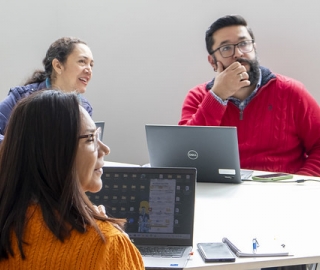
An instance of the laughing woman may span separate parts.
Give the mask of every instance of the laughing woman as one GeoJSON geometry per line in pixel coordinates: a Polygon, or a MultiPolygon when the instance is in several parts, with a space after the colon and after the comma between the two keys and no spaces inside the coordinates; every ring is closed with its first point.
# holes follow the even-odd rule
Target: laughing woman
{"type": "Polygon", "coordinates": [[[43,60],[44,70],[36,70],[29,79],[25,82],[24,86],[19,86],[11,88],[8,95],[0,104],[0,143],[3,139],[5,130],[9,118],[14,107],[18,101],[34,92],[44,89],[55,89],[67,92],[75,91],[78,95],[81,104],[88,112],[92,117],[92,108],[88,101],[81,95],[86,91],[86,87],[92,77],[93,57],[90,49],[85,42],[77,38],[67,37],[63,37],[51,44],[43,60]]]}

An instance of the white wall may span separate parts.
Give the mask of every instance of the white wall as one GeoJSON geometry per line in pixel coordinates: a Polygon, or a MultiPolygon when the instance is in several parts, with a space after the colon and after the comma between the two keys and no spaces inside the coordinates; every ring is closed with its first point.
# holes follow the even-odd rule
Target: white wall
{"type": "Polygon", "coordinates": [[[249,0],[226,0],[222,1],[214,0],[113,0],[61,0],[51,1],[45,0],[7,1],[1,0],[0,17],[0,31],[1,35],[0,52],[0,100],[4,99],[10,87],[21,84],[36,68],[41,68],[41,62],[49,45],[55,40],[63,36],[76,36],[86,41],[92,50],[95,60],[94,75],[85,95],[94,107],[94,120],[102,120],[106,122],[104,141],[111,147],[111,153],[106,160],[142,164],[148,162],[144,125],[148,123],[159,124],[175,124],[179,121],[181,106],[187,91],[196,84],[210,80],[215,75],[207,60],[204,38],[205,30],[219,17],[228,14],[239,14],[245,17],[255,33],[260,63],[274,71],[297,79],[303,82],[319,103],[320,99],[319,87],[320,77],[320,18],[318,14],[317,0],[300,1],[292,0],[271,0],[267,1],[249,0]]]}

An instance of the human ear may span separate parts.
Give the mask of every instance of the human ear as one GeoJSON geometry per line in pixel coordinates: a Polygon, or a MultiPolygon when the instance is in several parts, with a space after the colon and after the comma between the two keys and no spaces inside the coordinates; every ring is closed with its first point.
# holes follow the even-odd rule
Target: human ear
{"type": "Polygon", "coordinates": [[[63,67],[59,60],[55,58],[52,60],[52,65],[53,69],[57,74],[61,74],[62,72],[63,67]]]}
{"type": "Polygon", "coordinates": [[[210,55],[208,55],[208,61],[213,68],[215,72],[216,70],[217,72],[217,63],[215,59],[215,58],[210,55]]]}

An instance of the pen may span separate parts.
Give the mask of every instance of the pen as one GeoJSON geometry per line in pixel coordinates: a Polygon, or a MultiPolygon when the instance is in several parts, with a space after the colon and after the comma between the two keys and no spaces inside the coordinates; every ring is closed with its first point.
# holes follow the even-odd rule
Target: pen
{"type": "Polygon", "coordinates": [[[253,248],[253,253],[256,253],[257,251],[257,247],[259,247],[259,246],[258,242],[256,238],[253,238],[252,242],[253,248]]]}

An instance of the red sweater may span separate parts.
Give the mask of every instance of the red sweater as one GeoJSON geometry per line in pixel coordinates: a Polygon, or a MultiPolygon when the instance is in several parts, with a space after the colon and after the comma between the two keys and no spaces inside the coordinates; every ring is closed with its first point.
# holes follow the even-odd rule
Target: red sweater
{"type": "Polygon", "coordinates": [[[207,83],[199,85],[189,91],[183,104],[182,115],[179,125],[216,126],[237,126],[241,168],[278,172],[283,172],[307,175],[320,176],[320,107],[301,83],[285,76],[275,75],[268,70],[262,67],[262,84],[256,95],[249,103],[242,112],[230,100],[226,106],[219,103],[209,90],[213,83],[207,87],[207,83]]]}

